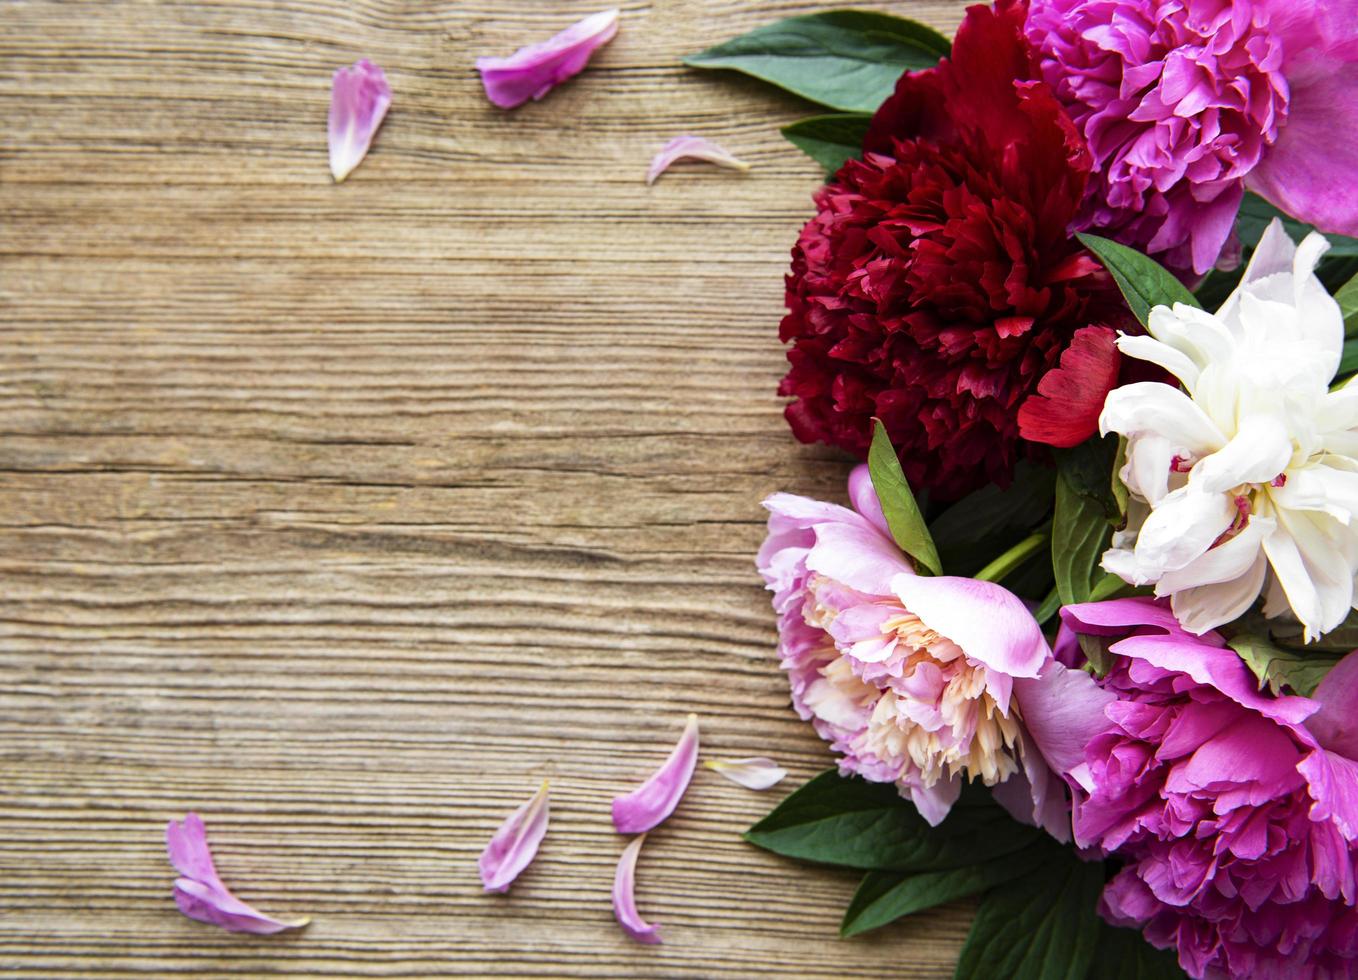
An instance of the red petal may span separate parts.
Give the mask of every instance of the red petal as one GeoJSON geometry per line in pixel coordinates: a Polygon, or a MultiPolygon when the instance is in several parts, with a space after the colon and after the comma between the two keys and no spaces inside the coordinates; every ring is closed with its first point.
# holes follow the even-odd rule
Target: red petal
{"type": "Polygon", "coordinates": [[[1107,395],[1117,383],[1120,364],[1115,331],[1106,326],[1089,326],[1076,331],[1070,344],[1060,357],[1059,366],[1047,372],[1038,384],[1037,393],[1029,397],[1020,408],[1018,416],[1020,435],[1027,440],[1066,448],[1076,446],[1097,432],[1099,416],[1107,395]]]}

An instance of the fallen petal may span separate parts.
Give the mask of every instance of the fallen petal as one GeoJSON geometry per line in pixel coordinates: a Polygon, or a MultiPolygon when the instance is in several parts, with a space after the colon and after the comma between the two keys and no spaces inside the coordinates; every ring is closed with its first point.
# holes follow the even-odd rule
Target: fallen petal
{"type": "Polygon", "coordinates": [[[335,182],[343,181],[363,160],[391,104],[391,90],[382,69],[363,58],[351,66],[334,72],[328,126],[330,166],[335,182]]]}
{"type": "Polygon", "coordinates": [[[283,921],[264,914],[234,896],[218,877],[206,840],[205,826],[198,814],[190,811],[182,822],[170,821],[166,830],[166,846],[171,863],[181,875],[174,883],[174,898],[181,912],[189,918],[222,927],[230,931],[258,934],[270,934],[307,925],[309,918],[292,921],[283,921]]]}
{"type": "Polygon", "coordinates": [[[757,791],[769,789],[786,777],[788,773],[773,760],[766,757],[753,757],[727,761],[717,760],[705,762],[705,766],[738,784],[757,791]]]}
{"type": "Polygon", "coordinates": [[[645,838],[644,833],[631,841],[621,856],[616,870],[612,896],[615,917],[622,928],[633,940],[645,944],[661,944],[659,924],[648,924],[640,916],[636,908],[634,896],[636,862],[645,838]]]}
{"type": "Polygon", "coordinates": [[[630,793],[615,798],[612,805],[613,822],[617,831],[624,834],[644,833],[663,822],[675,809],[687,788],[696,765],[699,741],[698,720],[696,714],[689,714],[685,729],[674,749],[666,761],[642,786],[630,793]]]}
{"type": "Polygon", "coordinates": [[[476,68],[481,73],[483,85],[490,101],[499,107],[507,109],[544,97],[552,88],[583,70],[593,53],[616,35],[619,24],[619,10],[611,9],[585,18],[546,41],[522,47],[509,57],[485,57],[476,59],[476,68]]]}
{"type": "Polygon", "coordinates": [[[545,779],[536,794],[508,817],[490,840],[479,859],[480,875],[486,892],[505,893],[518,876],[533,860],[547,831],[550,814],[548,783],[545,779]]]}
{"type": "Polygon", "coordinates": [[[653,158],[646,177],[647,184],[653,184],[658,177],[674,163],[682,159],[694,159],[741,171],[749,171],[750,165],[734,156],[716,143],[703,137],[685,135],[674,138],[663,147],[653,158]]]}

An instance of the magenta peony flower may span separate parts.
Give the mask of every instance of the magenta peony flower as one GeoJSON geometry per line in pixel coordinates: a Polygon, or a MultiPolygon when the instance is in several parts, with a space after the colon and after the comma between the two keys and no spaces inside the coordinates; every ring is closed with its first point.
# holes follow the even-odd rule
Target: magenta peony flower
{"type": "Polygon", "coordinates": [[[1096,167],[1074,230],[1093,229],[1151,253],[1176,270],[1201,274],[1213,268],[1229,236],[1246,185],[1288,212],[1331,233],[1358,234],[1358,188],[1350,178],[1358,166],[1358,0],[1032,0],[1027,26],[1029,39],[1039,51],[1043,75],[1086,137],[1096,167]]]}
{"type": "Polygon", "coordinates": [[[1061,840],[1070,839],[1066,795],[1055,770],[1079,762],[1062,756],[1063,746],[1082,747],[1099,725],[1086,716],[1068,715],[1063,706],[1101,697],[1087,676],[1055,662],[1038,625],[1020,599],[996,584],[964,578],[917,576],[890,536],[865,466],[857,467],[849,481],[855,510],[781,493],[768,498],[769,536],[757,559],[779,615],[780,657],[791,680],[794,707],[841,756],[840,769],[874,781],[895,783],[933,825],[941,822],[959,796],[962,777],[982,780],[1015,816],[1042,826],[1061,840]]]}
{"type": "Polygon", "coordinates": [[[1103,719],[1101,731],[1087,743],[1083,761],[1064,770],[1074,792],[1073,824],[1077,845],[1095,847],[1127,863],[1105,888],[1101,911],[1114,924],[1140,927],[1154,946],[1177,948],[1181,965],[1191,976],[1294,980],[1349,977],[1358,974],[1358,839],[1358,736],[1335,716],[1338,705],[1346,718],[1358,693],[1358,658],[1346,658],[1311,698],[1265,696],[1241,660],[1215,632],[1197,637],[1183,630],[1167,607],[1149,598],[1067,606],[1056,651],[1067,662],[1078,656],[1077,632],[1111,641],[1113,667],[1097,684],[1116,699],[1087,709],[1103,719]]]}

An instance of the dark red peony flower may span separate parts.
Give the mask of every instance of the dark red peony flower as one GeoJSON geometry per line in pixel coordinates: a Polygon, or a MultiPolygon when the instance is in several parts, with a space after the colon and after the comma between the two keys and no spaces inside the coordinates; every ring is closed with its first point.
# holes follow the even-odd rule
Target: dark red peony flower
{"type": "Polygon", "coordinates": [[[971,7],[955,39],[952,56],[931,70],[906,73],[872,121],[862,160],[849,161],[815,197],[819,214],[805,226],[794,250],[781,338],[794,343],[780,394],[795,396],[785,413],[797,438],[825,442],[865,455],[873,416],[882,418],[911,484],[951,500],[989,481],[1007,484],[1020,454],[1034,452],[1025,437],[1069,446],[1093,434],[1104,396],[1117,378],[1118,361],[1110,327],[1128,327],[1126,309],[1111,278],[1067,232],[1080,205],[1092,163],[1084,142],[1038,73],[1023,31],[1025,4],[1002,0],[995,7],[971,7]],[[1058,366],[1066,376],[1043,389],[1044,401],[1024,415],[1036,425],[1032,434],[1020,430],[1020,408],[1058,366]],[[1079,330],[1094,326],[1072,357],[1061,360],[1079,330]]]}

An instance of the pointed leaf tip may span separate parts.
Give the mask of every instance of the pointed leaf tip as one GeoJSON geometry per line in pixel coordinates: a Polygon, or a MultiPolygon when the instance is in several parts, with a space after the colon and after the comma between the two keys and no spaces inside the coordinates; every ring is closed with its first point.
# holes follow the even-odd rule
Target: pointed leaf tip
{"type": "Polygon", "coordinates": [[[902,551],[912,559],[918,573],[942,575],[942,565],[937,549],[901,467],[895,450],[880,419],[874,419],[868,462],[871,481],[893,538],[902,551]]]}
{"type": "Polygon", "coordinates": [[[688,714],[684,731],[668,758],[653,775],[634,791],[615,798],[612,805],[613,824],[618,832],[624,834],[644,833],[659,825],[674,811],[687,789],[697,762],[699,743],[699,727],[697,714],[688,714]]]}

